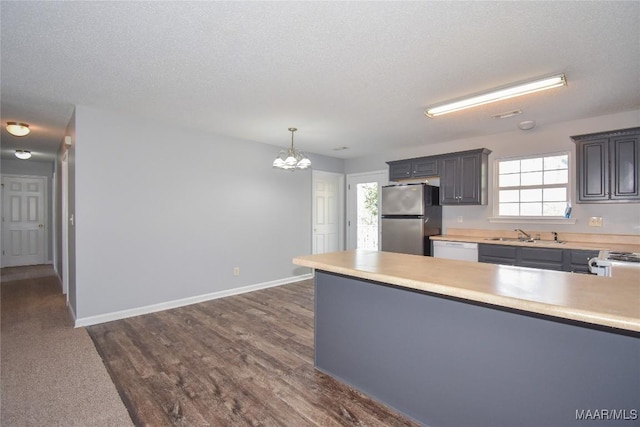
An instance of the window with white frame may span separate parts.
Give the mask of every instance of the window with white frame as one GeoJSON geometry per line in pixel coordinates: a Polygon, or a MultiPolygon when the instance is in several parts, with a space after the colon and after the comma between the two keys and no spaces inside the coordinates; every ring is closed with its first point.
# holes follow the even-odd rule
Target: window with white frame
{"type": "Polygon", "coordinates": [[[502,217],[563,217],[569,200],[569,152],[529,157],[502,159],[497,161],[497,216],[502,217]]]}

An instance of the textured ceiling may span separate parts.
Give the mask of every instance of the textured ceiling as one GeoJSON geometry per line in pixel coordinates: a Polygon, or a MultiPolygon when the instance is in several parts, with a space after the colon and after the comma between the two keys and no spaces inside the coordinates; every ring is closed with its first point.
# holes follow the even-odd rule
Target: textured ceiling
{"type": "Polygon", "coordinates": [[[537,120],[538,126],[640,108],[640,2],[174,2],[1,2],[1,122],[16,120],[31,123],[32,135],[18,139],[2,131],[3,157],[16,148],[31,148],[40,160],[57,149],[75,104],[129,112],[221,135],[283,146],[289,142],[288,127],[297,126],[296,147],[308,151],[343,158],[355,157],[400,146],[426,144],[511,130],[522,120],[537,120]],[[562,72],[567,76],[569,86],[432,119],[422,115],[427,105],[515,82],[562,72]],[[519,108],[524,114],[504,120],[491,119],[491,115],[519,108]],[[349,150],[333,151],[344,145],[349,150]]]}

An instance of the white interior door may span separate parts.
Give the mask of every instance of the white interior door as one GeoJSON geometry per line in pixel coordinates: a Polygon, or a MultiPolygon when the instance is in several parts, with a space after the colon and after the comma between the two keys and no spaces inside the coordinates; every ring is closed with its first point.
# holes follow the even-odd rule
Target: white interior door
{"type": "Polygon", "coordinates": [[[46,177],[32,177],[3,175],[2,179],[3,207],[2,219],[3,223],[2,235],[2,263],[3,267],[44,264],[45,262],[46,234],[45,230],[46,218],[46,177]]]}
{"type": "Polygon", "coordinates": [[[313,254],[338,251],[343,249],[343,219],[344,177],[342,174],[332,173],[314,170],[312,175],[313,187],[313,201],[312,205],[313,219],[313,254]]]}
{"type": "Polygon", "coordinates": [[[380,188],[388,183],[386,170],[366,173],[347,175],[347,249],[365,249],[378,250],[380,239],[380,188]]]}

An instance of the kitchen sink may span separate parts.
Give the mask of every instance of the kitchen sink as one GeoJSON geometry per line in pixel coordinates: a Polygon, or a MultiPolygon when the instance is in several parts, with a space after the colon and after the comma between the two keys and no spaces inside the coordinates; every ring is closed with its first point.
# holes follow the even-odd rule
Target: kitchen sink
{"type": "Polygon", "coordinates": [[[544,240],[530,240],[526,242],[533,243],[534,243],[538,245],[559,245],[567,243],[564,241],[544,240]]]}
{"type": "Polygon", "coordinates": [[[518,239],[518,238],[498,237],[489,237],[491,238],[487,238],[484,240],[495,241],[499,241],[518,242],[526,242],[529,240],[518,239]]]}
{"type": "Polygon", "coordinates": [[[529,243],[533,243],[539,245],[558,245],[567,243],[563,241],[546,240],[524,239],[505,237],[489,237],[484,240],[493,241],[514,242],[529,243]]]}

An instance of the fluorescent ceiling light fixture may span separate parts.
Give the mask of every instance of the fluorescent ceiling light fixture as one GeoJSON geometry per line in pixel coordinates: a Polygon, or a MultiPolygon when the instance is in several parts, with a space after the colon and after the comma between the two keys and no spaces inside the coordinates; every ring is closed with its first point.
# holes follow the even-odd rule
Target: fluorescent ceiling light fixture
{"type": "Polygon", "coordinates": [[[31,158],[32,155],[30,151],[26,150],[16,150],[15,152],[15,156],[19,159],[26,160],[30,158],[31,158]]]}
{"type": "Polygon", "coordinates": [[[9,133],[15,136],[20,137],[25,136],[30,133],[29,125],[25,123],[15,122],[7,122],[6,129],[9,133]]]}
{"type": "Polygon", "coordinates": [[[457,111],[519,96],[544,90],[562,86],[566,86],[566,79],[564,74],[561,74],[553,76],[512,85],[469,97],[459,100],[437,105],[430,107],[425,111],[425,115],[430,118],[457,111]]]}

